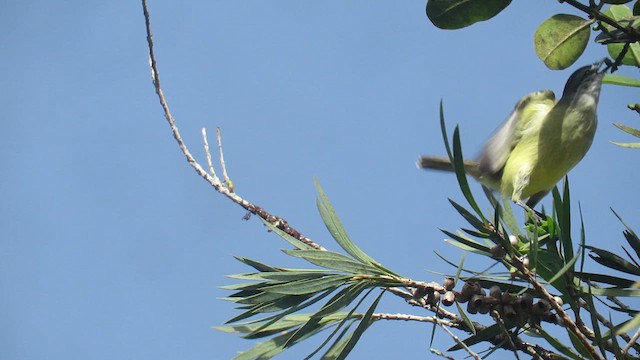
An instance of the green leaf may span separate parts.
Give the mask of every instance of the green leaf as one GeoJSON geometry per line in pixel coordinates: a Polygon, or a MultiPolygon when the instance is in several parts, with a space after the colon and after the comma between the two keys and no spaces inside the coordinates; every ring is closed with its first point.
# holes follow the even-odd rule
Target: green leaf
{"type": "Polygon", "coordinates": [[[605,0],[602,2],[610,4],[623,4],[628,3],[634,0],[605,0]]]}
{"type": "Polygon", "coordinates": [[[576,353],[570,348],[566,346],[560,341],[549,334],[541,327],[538,324],[535,328],[542,337],[552,346],[561,353],[566,356],[572,359],[577,360],[581,360],[584,358],[576,353]]]}
{"type": "Polygon", "coordinates": [[[594,295],[602,296],[621,297],[640,297],[640,289],[631,289],[609,288],[594,288],[591,290],[594,295]]]}
{"type": "Polygon", "coordinates": [[[468,203],[481,219],[486,222],[485,218],[475,200],[471,192],[466,176],[464,166],[464,161],[462,151],[458,126],[456,126],[454,130],[453,139],[453,157],[452,161],[459,186],[468,203]]]}
{"type": "Polygon", "coordinates": [[[627,126],[618,123],[614,123],[613,125],[625,132],[634,136],[640,138],[640,130],[627,126]]]}
{"type": "Polygon", "coordinates": [[[568,255],[572,256],[574,254],[572,238],[571,237],[571,212],[570,189],[568,176],[565,176],[563,183],[563,193],[561,211],[558,212],[558,223],[560,230],[560,238],[562,245],[562,254],[565,259],[568,255]]]}
{"type": "MultiPolygon", "coordinates": [[[[351,326],[355,322],[350,322],[337,338],[332,345],[327,351],[321,359],[336,359],[339,355],[344,349],[348,343],[352,335],[347,333],[351,326]]],[[[364,301],[373,290],[374,289],[370,289],[358,302],[351,310],[345,318],[341,322],[331,335],[326,339],[320,347],[323,347],[337,332],[346,322],[346,319],[352,316],[355,311],[364,301]]],[[[310,359],[319,348],[304,359],[310,359]]]]}
{"type": "Polygon", "coordinates": [[[287,254],[295,257],[302,258],[320,267],[342,271],[354,274],[386,274],[385,272],[376,267],[358,262],[342,254],[329,251],[307,250],[282,250],[287,254]]]}
{"type": "Polygon", "coordinates": [[[487,20],[493,17],[499,13],[511,3],[511,0],[428,0],[426,7],[426,13],[428,18],[434,25],[442,29],[457,29],[466,27],[478,22],[487,20]]]}
{"type": "Polygon", "coordinates": [[[639,79],[617,74],[606,74],[603,79],[603,84],[609,84],[621,86],[636,87],[640,87],[640,79],[639,79]]]}
{"type": "Polygon", "coordinates": [[[631,227],[627,225],[617,213],[611,208],[610,207],[611,210],[621,223],[625,226],[626,230],[623,233],[629,244],[634,250],[635,251],[637,256],[640,257],[640,239],[635,233],[631,227]]]}
{"type": "MultiPolygon", "coordinates": [[[[625,47],[625,46],[629,46],[622,60],[621,63],[625,65],[636,66],[640,66],[640,44],[636,43],[608,43],[607,46],[609,54],[612,58],[617,59],[625,47]]],[[[630,8],[624,5],[613,5],[606,10],[604,14],[621,24],[626,24],[629,26],[633,27],[634,20],[634,16],[630,8]]],[[[605,28],[615,37],[619,31],[611,26],[604,23],[605,28]]],[[[624,41],[624,35],[619,35],[622,36],[624,41]]]]}
{"type": "Polygon", "coordinates": [[[475,228],[480,231],[486,231],[485,223],[483,222],[466,209],[454,201],[450,199],[448,199],[451,204],[468,223],[475,228]]]}
{"type": "Polygon", "coordinates": [[[553,283],[561,277],[563,277],[568,271],[569,273],[569,277],[568,275],[569,280],[565,282],[570,282],[571,276],[573,272],[573,266],[577,260],[578,259],[580,258],[579,252],[574,255],[571,260],[570,260],[559,270],[557,274],[547,281],[550,283],[553,283]]]}
{"type": "Polygon", "coordinates": [[[439,113],[441,132],[443,138],[443,142],[445,146],[445,149],[449,158],[453,164],[453,155],[451,150],[447,133],[444,115],[444,113],[443,102],[441,98],[439,109],[439,113]]]}
{"type": "Polygon", "coordinates": [[[376,261],[359,248],[349,237],[335,210],[329,200],[317,179],[315,179],[315,185],[318,193],[317,204],[320,214],[328,230],[336,241],[345,251],[356,259],[364,264],[368,264],[376,266],[383,270],[386,273],[396,275],[395,273],[383,267],[376,261]]]}
{"type": "Polygon", "coordinates": [[[598,310],[595,306],[593,300],[593,296],[591,292],[591,287],[589,287],[589,294],[583,294],[582,297],[586,304],[585,308],[589,313],[592,324],[592,328],[595,334],[595,341],[597,344],[603,357],[606,358],[606,350],[605,345],[603,340],[602,342],[602,336],[598,319],[598,310]]]}
{"type": "Polygon", "coordinates": [[[596,254],[589,254],[589,256],[597,262],[605,266],[616,270],[634,275],[640,275],[640,268],[637,266],[617,255],[611,252],[591,246],[587,246],[587,248],[596,254]]]}
{"type": "Polygon", "coordinates": [[[611,141],[612,144],[622,147],[627,148],[640,148],[640,143],[624,143],[611,141]]]}
{"type": "Polygon", "coordinates": [[[632,331],[637,331],[640,326],[640,313],[633,316],[635,317],[622,326],[615,331],[616,335],[618,335],[626,333],[632,331]]]}
{"type": "MultiPolygon", "coordinates": [[[[499,324],[494,324],[479,332],[475,335],[469,337],[462,341],[468,346],[471,346],[476,344],[482,342],[493,339],[502,332],[499,324]]],[[[446,351],[452,351],[459,350],[463,348],[460,344],[456,344],[446,351]]]]}
{"type": "Polygon", "coordinates": [[[549,68],[555,70],[565,69],[574,63],[584,51],[587,45],[590,35],[590,26],[593,22],[574,15],[564,14],[556,14],[542,23],[535,32],[534,39],[534,47],[538,56],[545,64],[549,68]]]}
{"type": "Polygon", "coordinates": [[[482,252],[489,253],[490,249],[486,246],[472,240],[455,234],[443,229],[440,229],[443,233],[455,240],[474,249],[482,251],[482,252]]]}
{"type": "Polygon", "coordinates": [[[303,249],[301,250],[310,249],[314,249],[313,247],[299,240],[283,231],[264,219],[260,218],[265,225],[272,231],[283,239],[291,244],[298,249],[303,249]]]}
{"type": "Polygon", "coordinates": [[[313,294],[327,289],[336,288],[347,283],[352,276],[346,275],[328,275],[320,278],[298,280],[272,285],[262,287],[261,290],[265,292],[271,293],[291,295],[296,295],[313,294]]]}
{"type": "Polygon", "coordinates": [[[634,283],[634,281],[629,279],[612,276],[603,274],[593,273],[580,272],[576,272],[575,275],[580,279],[586,282],[596,282],[608,284],[612,285],[619,288],[627,288],[631,287],[634,283]]]}
{"type": "Polygon", "coordinates": [[[342,350],[335,359],[338,360],[344,360],[347,356],[352,350],[363,334],[371,325],[375,321],[371,319],[377,306],[385,291],[381,291],[381,292],[369,308],[350,337],[349,340],[342,350]]]}
{"type": "Polygon", "coordinates": [[[455,303],[458,310],[459,315],[461,316],[464,323],[472,334],[477,335],[477,332],[475,327],[473,323],[464,310],[456,300],[455,303]]]}
{"type": "Polygon", "coordinates": [[[241,262],[247,265],[252,267],[258,271],[263,272],[276,271],[280,271],[280,268],[273,267],[259,262],[257,261],[242,257],[235,256],[236,259],[241,262]]]}

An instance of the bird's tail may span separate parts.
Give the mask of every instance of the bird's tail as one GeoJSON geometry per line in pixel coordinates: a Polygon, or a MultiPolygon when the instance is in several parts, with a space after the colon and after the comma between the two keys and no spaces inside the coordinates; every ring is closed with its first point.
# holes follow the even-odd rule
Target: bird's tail
{"type": "MultiPolygon", "coordinates": [[[[420,168],[433,170],[453,172],[454,170],[453,165],[448,157],[444,157],[424,156],[420,156],[420,157],[416,165],[420,168]]],[[[479,167],[479,163],[476,161],[464,161],[465,172],[476,179],[480,179],[481,175],[479,167]]]]}

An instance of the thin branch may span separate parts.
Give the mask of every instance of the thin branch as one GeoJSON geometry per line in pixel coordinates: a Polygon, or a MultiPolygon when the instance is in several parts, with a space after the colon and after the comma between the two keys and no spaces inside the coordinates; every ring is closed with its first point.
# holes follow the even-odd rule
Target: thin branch
{"type": "Polygon", "coordinates": [[[232,186],[227,172],[226,165],[224,160],[224,156],[222,144],[221,132],[219,127],[216,128],[217,134],[217,141],[219,152],[219,158],[223,173],[223,179],[225,183],[230,185],[232,186]]]}
{"type": "Polygon", "coordinates": [[[565,2],[570,5],[589,15],[589,17],[601,22],[605,23],[626,34],[634,41],[629,41],[631,42],[640,41],[640,33],[635,29],[631,27],[626,27],[621,25],[615,20],[606,15],[600,11],[600,7],[593,8],[585,5],[576,0],[560,0],[560,2],[565,2]]]}
{"type": "Polygon", "coordinates": [[[204,148],[209,168],[209,172],[214,178],[217,177],[214,167],[213,168],[212,158],[209,147],[207,135],[206,128],[202,128],[202,134],[204,146],[204,148]]]}
{"type": "Polygon", "coordinates": [[[543,298],[546,299],[551,306],[556,312],[558,316],[562,319],[564,326],[574,333],[574,334],[589,353],[593,359],[604,360],[603,358],[592,345],[590,341],[555,299],[537,279],[534,273],[529,270],[520,259],[514,256],[512,263],[525,279],[525,280],[531,284],[538,295],[543,298]]]}
{"type": "Polygon", "coordinates": [[[440,327],[451,336],[457,344],[467,351],[467,353],[475,359],[477,360],[481,360],[480,356],[469,348],[469,347],[454,334],[445,326],[440,325],[442,326],[440,327]]]}
{"type": "Polygon", "coordinates": [[[179,131],[161,87],[160,78],[154,51],[153,35],[151,30],[150,17],[146,0],[142,0],[143,11],[145,19],[150,66],[153,84],[164,112],[165,117],[171,129],[173,135],[181,150],[185,156],[189,165],[206,181],[213,186],[215,190],[222,194],[251,213],[270,223],[287,234],[312,247],[319,250],[325,249],[289,225],[286,220],[277,216],[271,214],[262,208],[245,200],[223,184],[218,177],[208,173],[195,159],[188,149],[179,131]]]}
{"type": "Polygon", "coordinates": [[[627,354],[629,350],[637,341],[640,336],[640,330],[639,328],[630,340],[622,350],[622,354],[625,355],[627,354]]]}

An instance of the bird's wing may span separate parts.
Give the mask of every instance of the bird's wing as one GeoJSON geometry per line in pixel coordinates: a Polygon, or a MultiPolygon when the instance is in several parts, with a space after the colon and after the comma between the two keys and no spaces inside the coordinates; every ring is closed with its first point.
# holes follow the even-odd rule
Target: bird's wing
{"type": "Polygon", "coordinates": [[[483,175],[490,178],[499,176],[507,161],[511,152],[522,136],[529,129],[538,125],[555,104],[555,96],[553,92],[549,90],[535,92],[525,96],[518,102],[510,115],[486,143],[478,159],[480,171],[483,175]]]}

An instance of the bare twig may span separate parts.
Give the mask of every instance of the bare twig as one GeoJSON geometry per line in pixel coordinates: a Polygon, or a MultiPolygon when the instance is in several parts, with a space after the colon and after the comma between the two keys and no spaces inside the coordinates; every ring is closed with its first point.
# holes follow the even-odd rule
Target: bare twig
{"type": "Polygon", "coordinates": [[[213,177],[217,177],[214,167],[213,168],[212,158],[209,147],[207,135],[206,128],[202,128],[202,134],[205,152],[209,168],[209,172],[213,177]]]}
{"type": "Polygon", "coordinates": [[[219,127],[216,128],[217,136],[217,141],[219,152],[219,158],[223,173],[223,178],[224,182],[232,186],[232,184],[229,179],[224,158],[224,156],[222,144],[221,131],[219,127]]]}
{"type": "Polygon", "coordinates": [[[286,220],[277,216],[271,214],[262,208],[244,199],[225,186],[218,177],[208,173],[195,159],[188,149],[179,131],[161,87],[157,63],[155,56],[153,38],[151,29],[150,18],[146,0],[142,0],[143,9],[145,20],[150,65],[153,84],[168,123],[175,139],[186,158],[188,163],[196,172],[219,192],[251,213],[258,216],[265,221],[273,225],[284,232],[302,242],[318,250],[324,250],[324,248],[299,232],[288,224],[286,220]]]}
{"type": "Polygon", "coordinates": [[[469,348],[469,347],[454,334],[449,330],[447,326],[441,325],[441,328],[451,336],[454,341],[464,349],[465,349],[470,356],[477,360],[481,360],[480,356],[469,348]]]}
{"type": "Polygon", "coordinates": [[[628,342],[622,350],[622,354],[625,355],[627,354],[629,350],[637,341],[640,336],[640,329],[638,329],[631,339],[628,342]]]}

